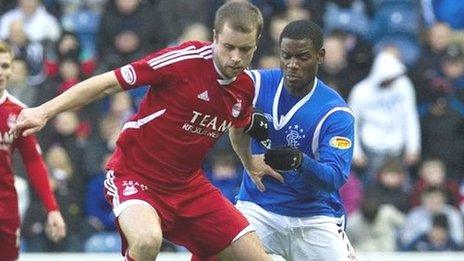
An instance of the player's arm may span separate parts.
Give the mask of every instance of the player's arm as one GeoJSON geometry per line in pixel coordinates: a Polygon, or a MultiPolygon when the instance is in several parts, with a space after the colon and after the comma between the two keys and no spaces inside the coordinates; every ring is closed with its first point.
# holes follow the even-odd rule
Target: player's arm
{"type": "Polygon", "coordinates": [[[24,163],[30,183],[33,188],[43,203],[47,212],[47,221],[46,232],[50,239],[54,241],[57,241],[66,236],[66,227],[50,185],[47,168],[42,158],[39,146],[34,135],[28,137],[19,137],[15,142],[16,145],[20,153],[24,163]]]}
{"type": "Polygon", "coordinates": [[[350,113],[344,111],[340,111],[334,113],[328,117],[324,123],[320,133],[318,154],[319,156],[317,160],[310,157],[296,148],[277,148],[268,150],[265,155],[265,163],[275,169],[281,171],[286,171],[295,170],[312,184],[323,190],[330,192],[338,190],[346,181],[350,171],[353,152],[354,118],[350,113]]]}
{"type": "Polygon", "coordinates": [[[283,177],[278,173],[273,170],[268,166],[264,163],[262,155],[257,155],[253,156],[251,152],[250,145],[250,136],[245,132],[245,128],[239,128],[231,127],[229,130],[229,135],[233,148],[239,157],[244,167],[249,175],[260,191],[264,191],[265,187],[261,180],[264,175],[269,175],[273,177],[282,182],[283,182],[283,177]]]}
{"type": "Polygon", "coordinates": [[[37,107],[24,109],[19,116],[17,120],[16,125],[12,127],[10,131],[17,136],[23,131],[23,137],[39,131],[45,125],[47,121],[55,115],[63,111],[83,106],[95,100],[110,94],[118,92],[123,90],[120,85],[116,77],[115,73],[111,71],[93,77],[79,83],[60,95],[45,103],[37,107]]]}

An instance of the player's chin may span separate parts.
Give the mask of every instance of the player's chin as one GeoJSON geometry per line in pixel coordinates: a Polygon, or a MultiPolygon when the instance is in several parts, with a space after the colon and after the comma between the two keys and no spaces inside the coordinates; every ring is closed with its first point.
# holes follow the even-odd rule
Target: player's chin
{"type": "Polygon", "coordinates": [[[229,67],[227,71],[227,75],[225,75],[229,78],[233,78],[237,76],[239,74],[245,69],[241,67],[229,67]]]}
{"type": "Polygon", "coordinates": [[[302,82],[301,81],[289,80],[285,80],[285,86],[291,89],[298,89],[302,84],[302,82]]]}

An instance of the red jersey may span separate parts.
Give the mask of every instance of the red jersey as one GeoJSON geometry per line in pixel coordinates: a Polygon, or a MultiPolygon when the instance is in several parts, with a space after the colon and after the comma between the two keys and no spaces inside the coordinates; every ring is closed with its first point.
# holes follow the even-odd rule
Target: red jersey
{"type": "Polygon", "coordinates": [[[194,172],[200,168],[205,156],[222,134],[231,126],[238,128],[246,126],[250,120],[252,100],[254,96],[254,87],[251,77],[244,71],[233,79],[224,79],[214,65],[212,57],[213,47],[211,43],[192,41],[176,47],[167,48],[149,55],[142,59],[124,66],[114,71],[121,86],[125,90],[144,85],[151,87],[142,101],[138,112],[125,124],[117,142],[117,147],[107,167],[121,173],[129,172],[136,173],[146,180],[159,184],[179,185],[189,181],[201,172],[194,172]]]}
{"type": "Polygon", "coordinates": [[[0,219],[5,218],[14,218],[19,214],[12,209],[17,209],[17,196],[14,184],[14,176],[12,170],[12,162],[11,158],[14,150],[17,148],[20,153],[27,171],[28,176],[31,184],[46,207],[47,211],[57,210],[58,208],[55,198],[51,190],[48,178],[48,172],[41,156],[40,149],[35,137],[33,135],[26,137],[21,136],[15,139],[7,133],[21,111],[26,106],[12,96],[5,90],[0,98],[0,219]]]}

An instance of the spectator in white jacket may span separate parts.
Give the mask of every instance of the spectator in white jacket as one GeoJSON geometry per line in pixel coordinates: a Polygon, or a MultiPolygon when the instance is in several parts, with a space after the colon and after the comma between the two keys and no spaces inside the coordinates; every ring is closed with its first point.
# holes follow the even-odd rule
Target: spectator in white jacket
{"type": "Polygon", "coordinates": [[[24,24],[24,29],[29,40],[35,42],[50,41],[55,42],[59,37],[61,33],[61,29],[58,20],[48,12],[41,3],[41,0],[18,0],[18,7],[7,12],[1,17],[0,24],[0,38],[5,39],[9,36],[10,24],[15,21],[21,20],[24,24]]]}
{"type": "Polygon", "coordinates": [[[376,181],[378,172],[382,165],[388,160],[396,159],[404,164],[404,167],[408,167],[416,163],[420,156],[420,128],[414,89],[411,81],[406,75],[406,68],[399,58],[399,54],[395,48],[389,48],[380,52],[375,59],[369,76],[354,86],[350,94],[349,103],[357,119],[354,155],[353,163],[357,167],[364,170],[361,176],[364,182],[368,184],[376,181]]]}

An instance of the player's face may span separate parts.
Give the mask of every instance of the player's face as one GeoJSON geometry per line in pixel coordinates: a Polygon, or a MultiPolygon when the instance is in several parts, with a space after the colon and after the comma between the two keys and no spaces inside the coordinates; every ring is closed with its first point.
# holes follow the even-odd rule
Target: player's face
{"type": "Polygon", "coordinates": [[[213,58],[216,65],[221,72],[223,74],[228,78],[232,78],[236,76],[250,65],[257,43],[256,31],[245,33],[233,30],[226,22],[222,31],[214,33],[214,45],[213,58]]]}
{"type": "Polygon", "coordinates": [[[5,90],[9,79],[10,79],[12,72],[12,58],[10,54],[5,52],[1,52],[3,53],[0,53],[0,94],[2,94],[4,89],[5,90]]]}
{"type": "Polygon", "coordinates": [[[323,62],[325,52],[324,47],[317,51],[313,46],[312,41],[307,39],[298,40],[287,38],[283,38],[280,45],[280,66],[284,76],[284,85],[291,93],[298,95],[305,95],[310,91],[312,86],[311,84],[317,74],[318,64],[323,62]]]}

